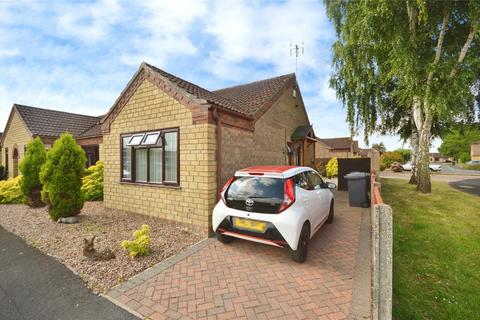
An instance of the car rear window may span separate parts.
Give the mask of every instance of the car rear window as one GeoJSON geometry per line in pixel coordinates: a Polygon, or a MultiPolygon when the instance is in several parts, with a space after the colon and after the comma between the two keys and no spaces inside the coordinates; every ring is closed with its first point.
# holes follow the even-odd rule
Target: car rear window
{"type": "Polygon", "coordinates": [[[225,197],[227,206],[235,209],[260,213],[277,213],[280,207],[284,197],[284,179],[264,177],[237,177],[232,183],[226,192],[225,197]],[[247,199],[252,200],[247,205],[247,199]]]}

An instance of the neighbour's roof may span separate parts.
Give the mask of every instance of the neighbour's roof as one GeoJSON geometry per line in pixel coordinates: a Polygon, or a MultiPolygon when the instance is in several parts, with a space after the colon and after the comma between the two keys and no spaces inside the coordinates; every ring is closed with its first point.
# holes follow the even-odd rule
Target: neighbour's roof
{"type": "Polygon", "coordinates": [[[439,153],[430,153],[430,156],[435,157],[439,157],[442,155],[439,153]]]}
{"type": "Polygon", "coordinates": [[[91,116],[59,111],[16,104],[14,106],[30,131],[34,135],[50,137],[58,137],[64,132],[69,132],[75,137],[85,132],[99,123],[100,117],[91,116]]]}
{"type": "Polygon", "coordinates": [[[97,137],[102,136],[101,126],[99,122],[97,123],[76,137],[78,138],[82,138],[97,137]]]}
{"type": "Polygon", "coordinates": [[[368,148],[364,149],[366,148],[359,148],[358,153],[359,151],[359,155],[363,157],[367,157],[368,156],[370,151],[372,150],[368,148]]]}
{"type": "Polygon", "coordinates": [[[232,87],[210,91],[206,89],[173,75],[147,63],[143,63],[143,65],[193,96],[202,99],[226,109],[240,113],[247,116],[254,116],[268,101],[274,97],[286,87],[290,81],[295,81],[295,75],[293,73],[232,87]]]}
{"type": "MultiPolygon", "coordinates": [[[[351,138],[349,137],[341,137],[337,138],[333,138],[321,139],[319,138],[318,140],[333,149],[350,149],[351,143],[351,138]]],[[[358,141],[354,140],[353,141],[353,147],[354,151],[358,150],[358,141]]]]}

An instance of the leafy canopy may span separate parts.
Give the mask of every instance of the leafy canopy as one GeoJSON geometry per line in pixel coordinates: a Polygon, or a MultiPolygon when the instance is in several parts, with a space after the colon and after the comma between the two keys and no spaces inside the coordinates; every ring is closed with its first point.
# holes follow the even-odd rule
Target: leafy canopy
{"type": "Polygon", "coordinates": [[[454,157],[454,159],[459,160],[465,162],[470,160],[470,156],[471,144],[476,141],[480,141],[480,129],[474,128],[467,128],[463,130],[457,129],[452,131],[452,132],[445,136],[441,145],[439,148],[440,153],[444,155],[454,157]]]}
{"type": "Polygon", "coordinates": [[[64,133],[55,142],[47,154],[47,160],[40,173],[40,180],[43,185],[42,195],[42,199],[51,204],[50,215],[54,221],[61,217],[67,217],[79,214],[84,204],[84,197],[81,191],[82,179],[84,175],[86,159],[85,153],[82,149],[76,142],[72,135],[68,133],[64,133]]]}
{"type": "Polygon", "coordinates": [[[443,132],[443,127],[459,121],[470,122],[474,120],[475,110],[475,100],[480,101],[480,44],[478,33],[480,22],[480,1],[370,0],[358,1],[324,0],[329,18],[333,21],[338,40],[333,44],[333,64],[334,74],[329,82],[347,108],[347,118],[352,131],[363,127],[366,141],[373,131],[404,133],[411,130],[411,110],[413,98],[418,95],[424,104],[432,107],[434,123],[442,124],[436,131],[443,132]],[[440,60],[435,63],[435,54],[442,22],[447,15],[448,19],[440,60]],[[460,53],[472,32],[474,36],[462,63],[458,63],[460,53]]]}

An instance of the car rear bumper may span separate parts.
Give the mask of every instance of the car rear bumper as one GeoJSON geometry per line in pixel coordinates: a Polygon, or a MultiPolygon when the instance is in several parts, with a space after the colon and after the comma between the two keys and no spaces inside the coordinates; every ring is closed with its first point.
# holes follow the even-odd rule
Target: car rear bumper
{"type": "Polygon", "coordinates": [[[270,245],[278,247],[284,247],[289,245],[280,233],[272,223],[266,221],[267,225],[266,231],[262,233],[258,232],[239,229],[235,227],[233,222],[234,216],[227,216],[221,223],[216,230],[216,232],[219,232],[225,235],[242,239],[256,242],[270,245]]]}
{"type": "Polygon", "coordinates": [[[298,240],[301,229],[306,219],[305,215],[301,209],[295,208],[295,204],[284,212],[277,214],[265,214],[249,212],[230,208],[225,205],[222,201],[219,201],[213,212],[212,221],[212,227],[214,232],[220,232],[226,235],[243,239],[280,247],[289,247],[294,250],[297,248],[298,240]],[[266,232],[258,232],[234,228],[233,219],[235,217],[259,221],[267,223],[266,232]]]}

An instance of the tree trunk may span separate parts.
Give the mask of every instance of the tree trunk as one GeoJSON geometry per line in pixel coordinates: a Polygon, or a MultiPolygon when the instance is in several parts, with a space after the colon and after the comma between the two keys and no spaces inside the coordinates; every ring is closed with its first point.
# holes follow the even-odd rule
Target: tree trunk
{"type": "Polygon", "coordinates": [[[425,115],[421,109],[421,101],[419,96],[413,96],[412,112],[413,118],[418,132],[419,142],[416,162],[417,162],[416,170],[417,178],[417,191],[424,193],[431,193],[430,169],[429,166],[430,162],[429,153],[431,133],[431,129],[433,117],[433,113],[430,105],[426,101],[424,104],[425,115]]]}
{"type": "Polygon", "coordinates": [[[419,155],[417,171],[417,191],[424,193],[431,193],[431,186],[430,167],[429,169],[430,161],[429,153],[430,141],[430,130],[425,130],[425,128],[420,132],[419,139],[419,155]]]}
{"type": "Polygon", "coordinates": [[[409,181],[409,184],[417,184],[418,179],[417,178],[417,173],[419,154],[418,156],[419,150],[419,138],[418,131],[415,126],[415,123],[413,123],[412,133],[411,140],[411,160],[410,158],[412,170],[411,171],[411,177],[409,181]]]}

